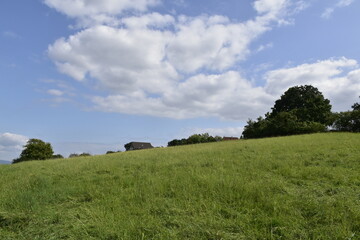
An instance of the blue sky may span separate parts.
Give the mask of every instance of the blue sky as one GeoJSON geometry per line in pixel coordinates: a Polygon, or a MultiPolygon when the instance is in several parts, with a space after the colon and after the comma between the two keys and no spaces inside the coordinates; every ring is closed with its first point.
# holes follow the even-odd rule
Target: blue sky
{"type": "Polygon", "coordinates": [[[71,153],[89,152],[93,154],[102,154],[109,150],[122,150],[125,143],[132,141],[148,141],[157,146],[165,146],[171,139],[186,137],[194,133],[208,132],[213,135],[228,136],[240,136],[247,119],[265,114],[286,89],[294,85],[310,84],[316,87],[331,101],[334,111],[347,111],[360,95],[360,30],[358,26],[360,5],[359,0],[258,0],[250,1],[228,0],[224,1],[208,0],[205,5],[203,0],[107,0],[100,1],[82,0],[3,0],[0,4],[0,74],[1,78],[0,99],[0,160],[10,160],[17,158],[28,138],[38,138],[51,143],[55,152],[67,156],[71,153]]]}

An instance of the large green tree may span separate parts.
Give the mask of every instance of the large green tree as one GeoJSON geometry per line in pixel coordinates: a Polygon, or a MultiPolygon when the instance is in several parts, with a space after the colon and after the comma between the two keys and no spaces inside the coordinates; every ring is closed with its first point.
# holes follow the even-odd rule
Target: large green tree
{"type": "Polygon", "coordinates": [[[317,122],[322,124],[329,125],[332,123],[331,120],[332,113],[331,112],[331,105],[329,100],[324,98],[323,94],[316,88],[310,85],[306,85],[302,86],[297,86],[289,88],[281,97],[280,99],[276,101],[271,113],[269,115],[270,118],[274,117],[281,112],[290,112],[295,115],[298,120],[304,122],[317,122]]]}
{"type": "Polygon", "coordinates": [[[24,161],[36,160],[40,160],[51,159],[53,156],[53,152],[54,154],[52,147],[50,143],[46,143],[43,141],[39,139],[30,139],[24,147],[24,148],[19,157],[19,158],[13,160],[13,163],[16,163],[24,161]]]}
{"type": "Polygon", "coordinates": [[[249,120],[244,128],[242,138],[257,138],[288,135],[309,133],[316,132],[321,132],[326,130],[326,126],[332,124],[333,116],[331,109],[330,101],[324,97],[318,89],[309,85],[297,86],[289,88],[275,103],[271,113],[267,113],[265,118],[259,117],[257,121],[249,120]]]}

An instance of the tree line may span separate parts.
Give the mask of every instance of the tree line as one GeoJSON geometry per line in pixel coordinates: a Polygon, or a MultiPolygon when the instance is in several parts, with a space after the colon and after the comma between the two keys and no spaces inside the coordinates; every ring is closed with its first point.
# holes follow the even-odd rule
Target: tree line
{"type": "MultiPolygon", "coordinates": [[[[351,106],[352,110],[348,111],[335,113],[331,111],[332,107],[329,100],[324,98],[323,94],[316,88],[310,85],[296,86],[290,88],[276,101],[270,112],[266,112],[265,117],[260,116],[256,120],[248,119],[241,137],[243,139],[260,138],[322,132],[330,130],[335,131],[360,132],[360,103],[355,103],[351,106]]],[[[51,144],[38,139],[29,139],[19,157],[13,160],[13,163],[32,160],[58,159],[64,157],[59,154],[54,154],[51,144]]],[[[212,137],[207,133],[202,134],[195,134],[183,139],[175,139],[168,142],[168,147],[174,146],[223,141],[223,138],[219,136],[212,137]]],[[[88,153],[78,154],[74,153],[69,155],[69,158],[87,156],[92,156],[88,153]]],[[[106,154],[116,153],[113,151],[109,151],[106,154]]]]}
{"type": "Polygon", "coordinates": [[[175,139],[171,141],[168,142],[168,147],[173,146],[185,145],[201,143],[205,143],[222,141],[222,137],[218,136],[212,137],[214,136],[211,136],[207,133],[203,133],[205,134],[194,134],[190,136],[187,138],[179,139],[175,139]]]}

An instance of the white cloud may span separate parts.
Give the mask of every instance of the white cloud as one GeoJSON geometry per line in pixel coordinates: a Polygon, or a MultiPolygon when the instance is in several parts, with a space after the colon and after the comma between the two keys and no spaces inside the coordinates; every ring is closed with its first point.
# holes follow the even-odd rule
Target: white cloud
{"type": "Polygon", "coordinates": [[[256,52],[261,52],[265,50],[273,47],[273,43],[267,43],[269,44],[261,45],[257,48],[256,52]]]}
{"type": "Polygon", "coordinates": [[[351,5],[355,0],[339,0],[339,1],[336,6],[341,7],[346,7],[351,5]]]}
{"type": "MultiPolygon", "coordinates": [[[[58,40],[49,47],[49,55],[54,61],[60,71],[79,81],[85,81],[87,77],[96,79],[99,87],[123,94],[140,90],[150,93],[161,93],[168,89],[175,82],[179,81],[181,73],[194,74],[201,69],[214,71],[225,71],[239,61],[245,58],[249,52],[249,44],[260,35],[270,29],[268,24],[277,19],[265,17],[269,15],[276,15],[275,11],[280,11],[281,6],[267,11],[264,15],[255,19],[242,23],[231,22],[228,18],[221,16],[208,16],[192,17],[180,16],[176,19],[168,15],[162,15],[158,13],[147,14],[140,16],[134,16],[121,19],[122,27],[102,26],[94,26],[71,36],[67,39],[63,38],[58,40]]],[[[67,5],[66,1],[62,4],[67,5]]]]}
{"type": "Polygon", "coordinates": [[[59,97],[64,95],[64,92],[61,91],[56,89],[50,89],[46,92],[49,94],[53,96],[59,97]]]}
{"type": "Polygon", "coordinates": [[[147,11],[149,7],[159,4],[160,0],[100,0],[102,1],[94,0],[44,0],[44,3],[50,7],[55,9],[60,12],[66,15],[79,20],[78,26],[89,26],[93,24],[101,24],[105,23],[107,24],[114,25],[118,24],[116,16],[126,11],[134,11],[143,12],[147,11]]]}
{"type": "Polygon", "coordinates": [[[94,97],[93,100],[98,110],[113,112],[119,112],[131,114],[140,114],[176,118],[211,117],[244,121],[250,118],[255,118],[269,111],[275,100],[279,98],[288,88],[298,85],[312,85],[320,90],[326,98],[330,99],[334,111],[346,111],[356,101],[360,91],[360,70],[357,61],[351,59],[341,58],[339,59],[330,59],[297,66],[269,71],[264,76],[266,83],[264,87],[256,87],[247,80],[241,77],[239,73],[232,71],[217,75],[208,75],[202,74],[196,75],[182,82],[158,97],[150,97],[143,93],[135,94],[131,96],[121,95],[113,95],[106,97],[94,97]]]}
{"type": "Polygon", "coordinates": [[[338,2],[334,5],[325,9],[321,16],[322,18],[327,19],[331,17],[333,13],[336,9],[350,6],[355,0],[338,0],[338,2]]]}
{"type": "Polygon", "coordinates": [[[22,145],[26,143],[28,139],[27,137],[21,135],[10,133],[2,133],[4,134],[0,134],[0,146],[3,147],[22,147],[22,145]]]}
{"type": "Polygon", "coordinates": [[[343,111],[349,109],[356,99],[360,91],[360,71],[359,66],[356,60],[344,58],[338,59],[330,59],[308,64],[304,64],[290,68],[287,68],[270,71],[265,75],[266,83],[267,81],[265,88],[266,92],[278,97],[291,86],[300,85],[312,85],[317,88],[323,93],[325,97],[330,99],[333,106],[333,110],[338,111],[343,111]]]}
{"type": "Polygon", "coordinates": [[[2,34],[3,36],[8,38],[17,39],[21,37],[16,33],[12,31],[4,31],[2,34]]]}
{"type": "Polygon", "coordinates": [[[286,7],[289,3],[289,1],[287,0],[256,0],[254,3],[254,7],[256,11],[260,14],[273,13],[278,13],[286,7]]]}
{"type": "Polygon", "coordinates": [[[141,114],[182,119],[183,118],[188,118],[214,116],[225,119],[241,119],[245,120],[249,117],[255,117],[263,112],[269,107],[268,103],[273,101],[272,96],[266,93],[262,88],[252,86],[251,83],[244,79],[236,72],[231,71],[218,75],[208,75],[200,74],[192,77],[178,84],[158,97],[149,97],[144,94],[139,94],[131,96],[119,95],[113,95],[106,97],[95,97],[93,100],[98,110],[113,112],[121,112],[131,114],[141,114]]]}
{"type": "Polygon", "coordinates": [[[119,93],[130,93],[138,91],[139,88],[150,93],[156,93],[166,88],[169,82],[176,80],[178,75],[174,68],[164,58],[166,45],[166,41],[170,38],[170,32],[147,29],[119,29],[106,26],[98,26],[80,32],[66,40],[61,38],[53,44],[49,49],[49,55],[56,63],[60,71],[70,76],[79,81],[85,81],[87,75],[97,80],[100,87],[119,93]]]}
{"type": "MultiPolygon", "coordinates": [[[[275,0],[258,0],[253,3],[258,15],[252,19],[244,22],[235,22],[224,16],[210,16],[204,15],[196,17],[180,16],[174,17],[157,13],[147,13],[117,19],[119,25],[97,25],[91,26],[67,38],[60,39],[50,46],[47,52],[60,71],[81,82],[95,83],[95,88],[106,91],[110,95],[91,97],[96,110],[176,118],[206,117],[210,116],[228,119],[243,120],[263,114],[273,103],[275,95],[264,88],[255,86],[249,81],[231,69],[248,56],[251,43],[260,36],[274,27],[286,23],[290,15],[304,8],[303,1],[275,0]]],[[[74,17],[80,17],[93,11],[113,17],[114,12],[105,10],[100,7],[97,11],[89,7],[96,3],[90,2],[80,9],[83,14],[74,13],[54,5],[58,10],[74,17]]],[[[261,46],[260,50],[272,45],[261,46]]],[[[65,6],[68,2],[64,1],[65,6]]]]}
{"type": "Polygon", "coordinates": [[[28,137],[21,135],[10,133],[2,133],[4,134],[0,134],[0,159],[3,160],[11,160],[19,155],[20,152],[23,146],[27,141],[28,137]]]}
{"type": "Polygon", "coordinates": [[[244,59],[249,53],[249,44],[268,29],[268,21],[257,20],[253,21],[248,21],[244,23],[233,23],[228,18],[221,16],[204,16],[193,18],[182,16],[175,27],[177,30],[168,45],[167,50],[167,56],[170,62],[175,68],[181,72],[189,73],[193,73],[203,68],[214,71],[222,71],[227,69],[232,66],[237,62],[244,59]]]}

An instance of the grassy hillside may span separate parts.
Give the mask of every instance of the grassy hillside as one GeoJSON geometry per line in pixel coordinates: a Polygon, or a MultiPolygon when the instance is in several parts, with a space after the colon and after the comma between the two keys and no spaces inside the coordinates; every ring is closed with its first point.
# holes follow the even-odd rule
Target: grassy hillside
{"type": "Polygon", "coordinates": [[[32,162],[0,167],[0,239],[77,239],[102,239],[106,240],[125,239],[328,239],[360,239],[360,134],[330,133],[266,139],[225,142],[129,152],[93,157],[32,162]]]}

